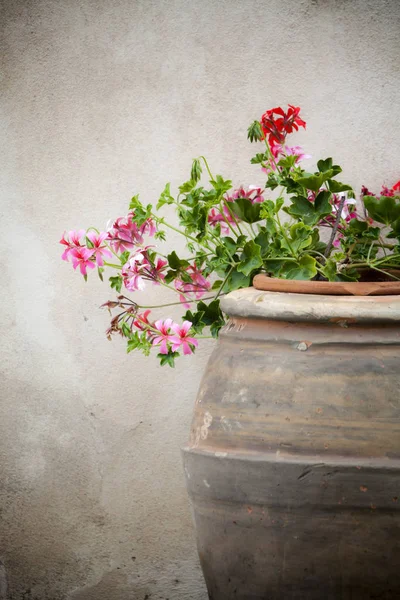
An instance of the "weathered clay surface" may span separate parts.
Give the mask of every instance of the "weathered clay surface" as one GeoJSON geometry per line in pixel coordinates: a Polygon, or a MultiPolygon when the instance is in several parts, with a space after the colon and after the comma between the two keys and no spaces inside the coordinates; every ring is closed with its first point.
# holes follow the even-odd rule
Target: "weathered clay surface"
{"type": "Polygon", "coordinates": [[[281,294],[245,290],[231,294],[223,302],[224,309],[232,315],[210,360],[198,394],[190,442],[184,452],[187,482],[195,513],[200,556],[211,600],[298,600],[366,600],[376,598],[394,599],[400,597],[400,413],[399,393],[400,323],[399,296],[388,300],[363,299],[359,307],[360,323],[356,316],[357,298],[314,298],[314,309],[306,311],[309,297],[290,295],[280,303],[281,294]],[[287,314],[296,307],[306,320],[298,323],[286,321],[287,314]]]}

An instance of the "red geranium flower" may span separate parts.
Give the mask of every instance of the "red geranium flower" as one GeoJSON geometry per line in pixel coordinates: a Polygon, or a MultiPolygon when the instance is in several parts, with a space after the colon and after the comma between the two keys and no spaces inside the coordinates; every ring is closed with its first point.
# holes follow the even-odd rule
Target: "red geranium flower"
{"type": "Polygon", "coordinates": [[[400,191],[400,180],[394,184],[392,188],[395,191],[400,191]]]}
{"type": "Polygon", "coordinates": [[[264,113],[261,118],[261,126],[265,137],[268,137],[268,141],[271,146],[284,143],[287,134],[293,133],[293,129],[297,131],[300,127],[306,127],[305,121],[300,118],[300,107],[296,107],[292,105],[288,105],[289,107],[286,113],[280,106],[269,110],[264,113]]]}

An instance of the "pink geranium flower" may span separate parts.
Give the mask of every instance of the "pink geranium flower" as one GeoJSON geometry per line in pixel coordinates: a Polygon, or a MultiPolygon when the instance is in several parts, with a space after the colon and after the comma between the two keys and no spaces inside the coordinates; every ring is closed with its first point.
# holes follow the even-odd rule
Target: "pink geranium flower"
{"type": "Polygon", "coordinates": [[[150,246],[135,250],[135,252],[124,265],[122,269],[122,274],[125,287],[131,291],[142,291],[145,287],[145,271],[149,264],[146,254],[146,251],[150,246]]]}
{"type": "Polygon", "coordinates": [[[164,271],[165,271],[168,265],[168,261],[157,257],[157,262],[153,265],[149,265],[145,268],[150,278],[157,284],[165,280],[165,275],[164,271]]]}
{"type": "Polygon", "coordinates": [[[107,247],[107,246],[103,244],[104,240],[108,238],[108,232],[103,232],[99,234],[91,231],[86,234],[86,236],[90,241],[93,245],[95,259],[98,266],[104,266],[103,256],[112,257],[112,253],[107,247]]]}
{"type": "Polygon", "coordinates": [[[212,208],[209,213],[207,219],[209,224],[215,227],[219,222],[221,229],[221,235],[224,236],[229,235],[230,230],[228,223],[234,223],[234,220],[229,211],[227,207],[224,204],[223,209],[223,213],[215,208],[212,208]]]}
{"type": "Polygon", "coordinates": [[[169,318],[164,320],[158,320],[154,323],[154,327],[157,331],[155,336],[152,341],[153,345],[160,345],[160,354],[168,354],[168,344],[172,339],[171,328],[173,329],[178,325],[169,318]]]}
{"type": "Polygon", "coordinates": [[[87,275],[87,267],[92,269],[95,267],[95,263],[91,259],[95,251],[94,249],[89,249],[85,247],[76,247],[71,249],[69,256],[71,257],[72,265],[75,270],[79,265],[81,274],[85,276],[87,275]]]}
{"type": "Polygon", "coordinates": [[[138,251],[125,264],[122,269],[122,275],[125,287],[130,291],[142,291],[145,287],[145,282],[143,276],[143,272],[146,267],[145,258],[143,251],[138,251]]]}
{"type": "Polygon", "coordinates": [[[72,230],[68,232],[68,238],[67,240],[65,231],[60,241],[61,244],[67,246],[62,255],[62,260],[68,261],[72,250],[73,249],[81,246],[80,240],[85,236],[85,229],[81,229],[76,231],[72,230]]]}
{"type": "Polygon", "coordinates": [[[196,299],[200,299],[210,288],[211,284],[204,276],[201,270],[194,264],[187,267],[186,271],[190,277],[191,282],[185,282],[179,279],[175,279],[174,284],[177,291],[180,292],[180,300],[186,307],[190,307],[187,301],[187,296],[193,294],[196,299]]]}
{"type": "Polygon", "coordinates": [[[194,338],[189,336],[188,333],[193,324],[189,321],[184,321],[182,325],[176,324],[172,324],[172,329],[176,335],[170,338],[172,345],[172,351],[176,351],[182,349],[184,355],[188,355],[193,353],[193,349],[191,346],[198,347],[198,341],[194,338]]]}
{"type": "Polygon", "coordinates": [[[130,212],[127,216],[118,218],[108,230],[108,239],[110,240],[114,250],[117,253],[131,250],[138,245],[143,244],[145,234],[152,236],[156,231],[155,225],[152,219],[147,219],[139,228],[133,220],[134,213],[130,212]]]}
{"type": "Polygon", "coordinates": [[[295,146],[291,147],[285,146],[285,150],[284,154],[289,155],[293,155],[297,157],[296,159],[296,163],[301,161],[302,160],[308,159],[312,157],[311,155],[304,153],[302,147],[300,146],[295,146]]]}
{"type": "Polygon", "coordinates": [[[264,190],[258,186],[250,185],[246,191],[243,186],[240,187],[236,190],[229,196],[225,198],[228,202],[238,200],[236,199],[243,198],[248,199],[252,203],[260,203],[264,201],[262,194],[264,190]]]}

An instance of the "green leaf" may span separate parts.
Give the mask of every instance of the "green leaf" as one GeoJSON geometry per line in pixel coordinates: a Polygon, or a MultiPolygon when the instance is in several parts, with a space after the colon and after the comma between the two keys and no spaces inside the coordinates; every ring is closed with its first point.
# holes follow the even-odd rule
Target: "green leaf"
{"type": "Polygon", "coordinates": [[[183,269],[187,267],[190,263],[186,260],[182,259],[179,258],[175,251],[174,251],[168,255],[167,256],[168,264],[170,268],[176,271],[178,271],[183,268],[183,269]]]}
{"type": "Polygon", "coordinates": [[[331,178],[334,174],[333,168],[326,171],[317,175],[312,175],[296,178],[296,182],[303,186],[305,188],[312,191],[316,192],[320,189],[324,182],[331,178]]]}
{"type": "Polygon", "coordinates": [[[201,312],[202,316],[201,320],[205,325],[210,327],[210,332],[213,337],[217,337],[218,333],[221,328],[225,323],[222,312],[220,308],[220,303],[219,299],[215,299],[208,304],[202,301],[197,304],[197,310],[201,312]]]}
{"type": "Polygon", "coordinates": [[[270,236],[266,230],[262,229],[257,235],[254,240],[255,243],[260,246],[261,250],[261,255],[264,256],[267,254],[269,247],[270,236]]]}
{"type": "Polygon", "coordinates": [[[284,204],[284,198],[280,197],[276,199],[275,206],[275,212],[276,214],[280,211],[284,204]]]}
{"type": "Polygon", "coordinates": [[[220,307],[220,303],[219,299],[216,299],[207,304],[203,301],[197,302],[197,310],[203,313],[202,316],[202,320],[204,324],[208,326],[222,318],[222,313],[220,307]]]}
{"type": "Polygon", "coordinates": [[[252,142],[256,141],[260,141],[263,139],[263,135],[260,123],[260,122],[256,120],[249,126],[248,131],[247,138],[252,142]]]}
{"type": "Polygon", "coordinates": [[[202,169],[200,161],[201,160],[197,158],[195,159],[194,159],[192,163],[191,174],[190,176],[192,181],[196,182],[196,183],[201,179],[202,169]]]}
{"type": "Polygon", "coordinates": [[[227,203],[228,207],[233,213],[237,217],[242,220],[248,223],[254,223],[259,221],[263,218],[260,216],[262,205],[261,203],[251,203],[251,201],[246,198],[239,198],[233,202],[227,203]]]}
{"type": "Polygon", "coordinates": [[[136,332],[132,334],[127,344],[127,353],[129,353],[134,350],[140,347],[141,343],[138,332],[136,332]]]}
{"type": "Polygon", "coordinates": [[[160,365],[162,366],[167,365],[174,369],[175,365],[175,358],[179,357],[179,352],[173,352],[169,350],[168,354],[163,354],[159,353],[157,356],[160,360],[160,365]]]}
{"type": "Polygon", "coordinates": [[[130,202],[129,208],[130,210],[134,210],[138,208],[143,208],[143,206],[141,202],[139,200],[139,194],[137,194],[133,196],[130,202]]]}
{"type": "Polygon", "coordinates": [[[355,219],[352,219],[349,223],[347,229],[346,234],[351,234],[353,237],[358,238],[365,240],[378,240],[380,235],[380,227],[372,227],[368,222],[355,219]]]}
{"type": "Polygon", "coordinates": [[[245,275],[237,270],[238,269],[233,269],[225,282],[222,292],[226,293],[247,287],[249,287],[251,279],[250,275],[245,275]]]}
{"type": "Polygon", "coordinates": [[[130,337],[132,333],[130,327],[126,324],[128,323],[123,322],[121,325],[121,330],[125,337],[130,337]]]}
{"type": "Polygon", "coordinates": [[[346,273],[339,273],[337,270],[337,261],[331,259],[327,259],[325,265],[321,269],[324,276],[330,281],[336,282],[351,281],[356,281],[358,277],[349,275],[350,270],[346,273]]]}
{"type": "Polygon", "coordinates": [[[116,276],[113,276],[109,277],[109,280],[111,288],[116,289],[117,292],[120,292],[122,287],[123,281],[121,274],[116,276]]]}
{"type": "Polygon", "coordinates": [[[164,231],[158,230],[155,234],[154,238],[158,240],[165,241],[166,239],[166,233],[164,231]]]}
{"type": "Polygon", "coordinates": [[[265,153],[258,153],[250,160],[251,164],[260,164],[264,163],[267,159],[267,157],[265,153]]]}
{"type": "Polygon", "coordinates": [[[263,262],[261,255],[261,247],[252,240],[249,240],[245,245],[241,257],[241,261],[237,267],[237,270],[245,275],[250,275],[252,271],[262,266],[263,262]]]}
{"type": "Polygon", "coordinates": [[[370,217],[377,222],[389,225],[394,224],[400,217],[400,202],[397,202],[394,197],[386,196],[381,196],[379,199],[373,196],[364,196],[363,198],[364,204],[370,217]]]}
{"type": "Polygon", "coordinates": [[[128,251],[124,251],[120,256],[120,261],[123,266],[128,260],[130,255],[130,252],[128,251]]]}
{"type": "Polygon", "coordinates": [[[315,258],[314,258],[309,255],[303,255],[300,260],[296,262],[286,263],[281,269],[279,273],[280,277],[287,279],[300,280],[308,280],[313,278],[317,273],[316,262],[315,258]]]}
{"type": "Polygon", "coordinates": [[[283,168],[286,169],[290,169],[295,165],[297,160],[297,156],[295,155],[289,155],[279,160],[278,165],[278,166],[283,168]]]}
{"type": "Polygon", "coordinates": [[[139,200],[139,194],[132,197],[129,207],[129,209],[133,211],[133,216],[131,220],[140,226],[150,217],[152,213],[152,206],[153,205],[149,204],[145,207],[139,200]]]}
{"type": "Polygon", "coordinates": [[[321,217],[330,214],[332,211],[332,207],[330,201],[332,194],[328,191],[324,190],[319,192],[319,193],[315,199],[314,204],[315,212],[321,217]]]}
{"type": "MultiPolygon", "coordinates": [[[[290,227],[289,234],[290,232],[290,246],[294,252],[298,254],[302,250],[308,247],[312,244],[312,228],[304,223],[296,223],[290,227]]],[[[284,238],[281,242],[283,248],[290,250],[289,246],[284,238]]]]}
{"type": "Polygon", "coordinates": [[[352,187],[349,185],[333,180],[329,180],[328,183],[329,190],[333,193],[339,193],[347,191],[352,191],[352,187]]]}
{"type": "Polygon", "coordinates": [[[307,199],[306,197],[302,196],[291,197],[291,205],[284,208],[285,212],[303,221],[307,224],[313,225],[318,221],[315,211],[314,204],[307,199]]]}
{"type": "Polygon", "coordinates": [[[317,164],[318,170],[323,173],[324,173],[331,170],[333,171],[332,177],[336,176],[338,174],[342,171],[341,167],[338,165],[333,165],[333,160],[332,158],[328,158],[324,160],[319,160],[317,164]]]}
{"type": "Polygon", "coordinates": [[[174,203],[174,199],[171,195],[170,190],[170,183],[167,183],[162,193],[161,194],[156,206],[157,209],[161,208],[163,205],[167,204],[169,205],[174,203]]]}
{"type": "Polygon", "coordinates": [[[220,238],[221,243],[224,245],[229,254],[233,254],[236,252],[237,246],[237,242],[232,238],[228,236],[224,236],[220,238]]]}
{"type": "Polygon", "coordinates": [[[179,191],[182,193],[187,193],[191,191],[196,186],[196,182],[192,180],[189,180],[181,185],[180,187],[179,185],[179,191]]]}
{"type": "Polygon", "coordinates": [[[301,196],[292,197],[291,200],[292,204],[288,207],[284,208],[285,212],[302,220],[305,224],[313,226],[318,223],[322,217],[331,213],[332,207],[329,201],[331,197],[331,193],[323,189],[317,196],[314,203],[308,200],[308,198],[301,196]]]}
{"type": "Polygon", "coordinates": [[[203,329],[206,325],[203,320],[204,312],[205,311],[198,311],[194,313],[192,311],[188,310],[187,311],[184,316],[183,314],[183,319],[188,321],[192,323],[192,327],[193,331],[197,334],[201,334],[203,329]]]}
{"type": "Polygon", "coordinates": [[[103,276],[104,268],[102,267],[98,267],[97,269],[98,275],[101,281],[103,281],[103,276]]]}
{"type": "Polygon", "coordinates": [[[217,175],[215,179],[210,181],[211,184],[214,188],[219,196],[221,196],[230,189],[231,189],[232,185],[232,181],[230,180],[225,180],[219,175],[217,175]]]}

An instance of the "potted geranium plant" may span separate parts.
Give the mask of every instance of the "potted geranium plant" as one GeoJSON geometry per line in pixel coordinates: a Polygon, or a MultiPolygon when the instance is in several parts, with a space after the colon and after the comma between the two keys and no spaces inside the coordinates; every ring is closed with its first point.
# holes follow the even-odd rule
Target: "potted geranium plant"
{"type": "Polygon", "coordinates": [[[306,172],[301,165],[305,155],[299,146],[287,146],[287,136],[305,125],[297,106],[269,110],[248,128],[249,141],[263,143],[263,149],[250,161],[266,172],[266,186],[232,189],[232,181],[213,174],[204,156],[193,161],[190,177],[174,195],[168,183],[155,206],[141,203],[137,195],[132,198],[127,216],[116,219],[106,231],[80,230],[63,235],[64,257],[87,278],[88,270],[96,270],[102,280],[107,268],[117,271],[108,280],[118,296],[102,305],[116,311],[106,335],[117,333],[126,339],[128,350],[156,351],[162,364],[173,366],[178,354],[192,354],[205,333],[217,337],[229,316],[200,388],[189,446],[184,451],[189,490],[195,509],[200,557],[212,599],[345,598],[399,597],[400,582],[393,554],[399,551],[390,529],[400,525],[395,478],[400,472],[400,416],[397,398],[400,325],[400,181],[376,194],[363,187],[357,200],[351,186],[337,180],[342,169],[330,158],[318,160],[316,172],[306,172]],[[138,303],[130,293],[144,289],[148,282],[167,287],[185,308],[181,324],[138,303]],[[157,249],[157,240],[165,240],[169,228],[186,237],[187,254],[181,257],[174,249],[164,256],[157,249]],[[179,224],[167,222],[162,211],[165,204],[175,206],[179,224]],[[370,546],[367,557],[361,550],[362,543],[370,546]],[[329,481],[334,472],[337,486],[329,481]]]}

